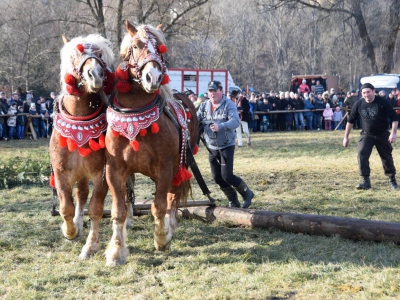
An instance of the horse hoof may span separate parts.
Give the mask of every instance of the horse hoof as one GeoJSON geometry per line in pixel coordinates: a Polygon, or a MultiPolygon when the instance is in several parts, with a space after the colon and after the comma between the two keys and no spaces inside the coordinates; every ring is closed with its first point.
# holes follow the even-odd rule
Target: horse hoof
{"type": "Polygon", "coordinates": [[[156,250],[159,251],[164,252],[170,249],[171,241],[166,244],[167,245],[162,246],[158,244],[155,241],[154,243],[156,250]]]}

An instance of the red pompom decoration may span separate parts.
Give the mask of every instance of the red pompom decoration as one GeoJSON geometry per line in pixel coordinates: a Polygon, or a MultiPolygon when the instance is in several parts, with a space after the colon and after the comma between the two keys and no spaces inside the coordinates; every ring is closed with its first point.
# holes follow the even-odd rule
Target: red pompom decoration
{"type": "Polygon", "coordinates": [[[153,122],[151,125],[151,131],[154,135],[155,134],[159,132],[159,127],[157,123],[153,122]]]}
{"type": "Polygon", "coordinates": [[[164,74],[163,78],[161,82],[161,85],[164,85],[169,83],[170,82],[170,78],[169,78],[168,74],[164,74]]]}
{"type": "Polygon", "coordinates": [[[68,94],[73,95],[80,96],[82,95],[82,91],[81,91],[74,86],[75,85],[66,85],[66,90],[68,94]]]}
{"type": "Polygon", "coordinates": [[[200,147],[196,144],[193,150],[193,155],[196,155],[198,152],[199,148],[200,147]]]}
{"type": "Polygon", "coordinates": [[[157,89],[154,93],[155,95],[159,95],[160,91],[160,89],[157,89]]]}
{"type": "Polygon", "coordinates": [[[126,93],[130,91],[131,87],[131,86],[128,81],[123,81],[119,80],[116,85],[115,88],[119,91],[123,93],[126,93]]]}
{"type": "Polygon", "coordinates": [[[78,44],[76,47],[77,50],[81,53],[85,52],[84,51],[84,46],[82,44],[78,44]]]}
{"type": "Polygon", "coordinates": [[[111,128],[111,133],[113,137],[118,137],[119,136],[119,132],[118,132],[111,128]]]}
{"type": "Polygon", "coordinates": [[[68,73],[66,75],[65,73],[64,79],[66,84],[69,85],[75,86],[75,78],[72,74],[68,73]]]}
{"type": "Polygon", "coordinates": [[[120,80],[128,80],[129,78],[129,73],[128,71],[129,69],[124,70],[119,67],[121,66],[118,66],[115,72],[115,77],[119,79],[120,80]]]}
{"type": "Polygon", "coordinates": [[[182,166],[174,177],[172,181],[172,183],[174,186],[178,186],[184,181],[186,181],[192,178],[192,174],[183,166],[182,166]]]}
{"type": "Polygon", "coordinates": [[[98,139],[99,140],[99,144],[101,148],[105,148],[105,136],[102,134],[101,134],[98,139]]]}
{"type": "Polygon", "coordinates": [[[187,119],[191,119],[192,115],[190,112],[187,112],[186,115],[187,115],[187,119]]]}
{"type": "Polygon", "coordinates": [[[158,52],[162,54],[166,53],[168,51],[167,47],[163,44],[160,44],[157,48],[158,52]]]}
{"type": "Polygon", "coordinates": [[[75,150],[78,146],[77,143],[70,138],[68,138],[67,141],[68,150],[71,152],[75,150]]]}
{"type": "Polygon", "coordinates": [[[67,145],[67,138],[61,135],[59,135],[58,142],[58,143],[61,148],[65,148],[67,145]]]}
{"type": "Polygon", "coordinates": [[[79,154],[83,157],[86,157],[92,152],[91,149],[87,148],[78,148],[78,149],[79,154]]]}
{"type": "Polygon", "coordinates": [[[143,137],[147,134],[147,129],[141,129],[139,130],[139,134],[142,138],[143,137]]]}
{"type": "Polygon", "coordinates": [[[114,73],[107,70],[106,69],[106,74],[107,80],[104,89],[104,93],[108,95],[112,93],[114,85],[115,78],[115,74],[114,73]]]}
{"type": "Polygon", "coordinates": [[[49,185],[54,188],[55,188],[55,180],[54,173],[51,173],[49,181],[49,185]]]}
{"type": "Polygon", "coordinates": [[[97,150],[101,149],[101,147],[99,143],[98,143],[92,139],[89,140],[89,145],[90,149],[94,151],[99,151],[97,150]]]}
{"type": "Polygon", "coordinates": [[[139,142],[136,140],[132,140],[130,143],[134,151],[138,151],[139,149],[139,142]]]}

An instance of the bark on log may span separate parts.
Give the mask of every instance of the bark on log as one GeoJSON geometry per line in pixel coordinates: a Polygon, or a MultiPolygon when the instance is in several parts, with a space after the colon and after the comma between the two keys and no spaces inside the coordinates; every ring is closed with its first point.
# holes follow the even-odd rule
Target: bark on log
{"type": "Polygon", "coordinates": [[[251,226],[257,228],[266,228],[277,229],[288,232],[309,234],[327,236],[338,235],[344,238],[356,240],[364,240],[382,242],[390,241],[400,245],[400,223],[396,223],[380,221],[373,221],[361,219],[348,218],[318,215],[286,213],[280,212],[264,211],[248,210],[220,207],[206,207],[192,207],[185,209],[182,213],[182,217],[200,219],[206,221],[215,221],[228,222],[233,224],[251,226]]]}

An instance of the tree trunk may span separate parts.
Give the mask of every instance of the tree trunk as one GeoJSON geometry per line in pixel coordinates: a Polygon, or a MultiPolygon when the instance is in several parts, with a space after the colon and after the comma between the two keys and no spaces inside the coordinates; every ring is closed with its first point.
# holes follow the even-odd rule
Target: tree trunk
{"type": "Polygon", "coordinates": [[[120,45],[122,41],[122,26],[124,23],[122,19],[122,12],[124,4],[124,0],[119,0],[118,4],[117,15],[117,29],[116,27],[117,33],[117,44],[120,45]]]}
{"type": "Polygon", "coordinates": [[[374,46],[370,38],[365,22],[363,14],[361,8],[360,0],[353,0],[352,2],[351,0],[351,5],[353,13],[359,32],[363,47],[364,47],[368,59],[369,59],[371,70],[374,74],[379,73],[378,68],[376,61],[374,46]]]}
{"type": "Polygon", "coordinates": [[[200,219],[211,222],[216,220],[233,224],[251,226],[257,228],[266,228],[277,229],[288,232],[309,234],[327,236],[338,235],[347,239],[377,241],[377,242],[390,241],[400,245],[400,223],[396,223],[349,218],[345,218],[320,215],[300,214],[265,211],[245,210],[220,207],[191,207],[186,209],[182,213],[183,217],[200,219]]]}
{"type": "Polygon", "coordinates": [[[394,59],[394,52],[398,33],[400,26],[400,19],[399,15],[400,9],[400,2],[397,0],[392,0],[392,4],[390,5],[389,14],[388,34],[385,37],[384,42],[382,48],[382,54],[384,61],[383,60],[382,73],[391,73],[392,69],[394,66],[393,57],[394,59]]]}

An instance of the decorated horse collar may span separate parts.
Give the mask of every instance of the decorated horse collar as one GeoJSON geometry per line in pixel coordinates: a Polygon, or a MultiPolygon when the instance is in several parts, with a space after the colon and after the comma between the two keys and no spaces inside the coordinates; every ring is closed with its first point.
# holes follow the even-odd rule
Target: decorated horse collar
{"type": "MultiPolygon", "coordinates": [[[[114,97],[109,106],[107,110],[107,121],[111,128],[113,132],[118,133],[131,141],[135,139],[139,132],[144,130],[153,124],[157,125],[155,123],[159,118],[160,114],[160,110],[162,110],[163,104],[164,102],[160,100],[162,98],[157,95],[156,97],[149,105],[135,109],[131,109],[123,108],[118,102],[116,97],[114,97]]],[[[158,128],[156,131],[158,132],[158,128]]]]}
{"type": "Polygon", "coordinates": [[[97,110],[94,113],[87,116],[73,116],[68,113],[63,106],[62,103],[63,97],[58,102],[58,108],[56,113],[54,117],[54,125],[57,130],[63,137],[72,139],[80,148],[91,139],[93,138],[97,138],[107,129],[106,115],[103,111],[104,104],[101,101],[101,104],[97,110]]]}

